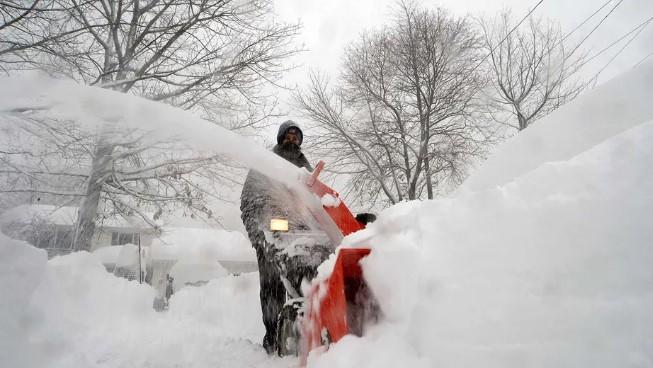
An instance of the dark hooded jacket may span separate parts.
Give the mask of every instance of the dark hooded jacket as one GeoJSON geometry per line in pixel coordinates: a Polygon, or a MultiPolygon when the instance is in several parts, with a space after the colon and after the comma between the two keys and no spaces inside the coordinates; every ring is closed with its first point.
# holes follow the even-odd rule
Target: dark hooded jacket
{"type": "MultiPolygon", "coordinates": [[[[254,170],[250,170],[245,181],[241,195],[241,217],[252,243],[256,248],[256,244],[263,241],[262,232],[269,224],[270,218],[274,216],[285,216],[292,224],[292,208],[293,196],[281,183],[277,182],[254,170]]],[[[281,144],[286,131],[293,126],[300,132],[300,145],[303,137],[301,130],[297,124],[290,120],[285,122],[280,126],[277,136],[277,144],[273,147],[272,151],[298,167],[303,167],[310,171],[314,170],[300,149],[292,150],[284,149],[281,144]]]]}
{"type": "MultiPolygon", "coordinates": [[[[263,320],[266,330],[263,345],[269,354],[277,349],[277,318],[285,302],[285,290],[280,278],[280,271],[275,260],[276,249],[265,241],[264,231],[269,226],[270,220],[273,216],[279,216],[287,218],[292,227],[296,227],[298,222],[302,221],[295,208],[297,204],[292,194],[280,183],[254,170],[250,170],[245,181],[241,195],[241,218],[244,224],[251,242],[256,251],[260,278],[260,294],[263,320]]],[[[273,152],[299,167],[312,171],[312,167],[299,149],[287,149],[282,146],[283,137],[289,128],[294,127],[299,131],[300,145],[303,138],[301,130],[293,121],[287,121],[280,126],[277,136],[277,145],[273,148],[273,152]]]]}
{"type": "Polygon", "coordinates": [[[297,129],[299,133],[299,143],[300,147],[303,141],[303,133],[301,129],[294,121],[290,120],[288,120],[281,124],[278,130],[277,137],[277,145],[281,146],[284,137],[288,129],[293,128],[297,129]]]}

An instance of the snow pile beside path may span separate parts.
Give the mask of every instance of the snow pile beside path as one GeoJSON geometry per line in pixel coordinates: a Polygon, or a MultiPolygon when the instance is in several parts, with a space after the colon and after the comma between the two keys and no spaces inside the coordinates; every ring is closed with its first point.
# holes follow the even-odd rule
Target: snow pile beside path
{"type": "Polygon", "coordinates": [[[176,293],[170,301],[169,318],[174,319],[183,319],[188,323],[196,324],[204,329],[213,330],[215,334],[232,339],[246,339],[259,343],[265,332],[262,322],[259,295],[259,273],[248,273],[241,276],[229,276],[211,281],[205,286],[193,288],[185,288],[176,293]]]}
{"type": "Polygon", "coordinates": [[[534,124],[497,148],[490,158],[469,177],[458,191],[490,189],[498,185],[503,185],[546,162],[565,161],[622,132],[653,119],[653,87],[653,60],[582,95],[571,103],[563,106],[534,124]]]}
{"type": "Polygon", "coordinates": [[[35,351],[40,351],[53,367],[74,367],[82,364],[95,365],[98,361],[111,360],[122,354],[129,356],[139,352],[141,341],[141,333],[148,330],[156,319],[152,306],[154,291],[148,286],[118,278],[108,273],[94,255],[84,252],[79,252],[62,257],[57,257],[48,262],[48,266],[39,286],[32,296],[28,315],[34,324],[31,330],[31,337],[35,344],[35,351]]]}
{"type": "Polygon", "coordinates": [[[261,319],[258,273],[253,273],[238,277],[225,277],[212,281],[203,287],[185,288],[172,296],[169,311],[162,313],[155,312],[152,307],[154,292],[150,286],[116,277],[106,272],[97,255],[81,252],[54,258],[48,262],[45,253],[25,243],[14,241],[0,235],[0,284],[2,295],[0,302],[0,367],[54,367],[58,368],[95,367],[228,367],[288,367],[296,365],[296,359],[269,359],[260,344],[264,331],[261,319]]]}
{"type": "Polygon", "coordinates": [[[11,239],[0,233],[0,367],[19,367],[40,366],[41,361],[32,355],[28,334],[24,332],[31,322],[23,316],[23,310],[29,302],[31,294],[37,287],[46,267],[47,255],[45,251],[35,248],[24,242],[11,239]]]}
{"type": "Polygon", "coordinates": [[[313,367],[475,367],[653,367],[653,228],[650,216],[653,212],[653,125],[652,121],[619,135],[567,161],[545,163],[535,170],[500,187],[483,191],[461,194],[456,197],[420,203],[405,203],[387,210],[366,232],[375,233],[373,253],[364,261],[365,274],[386,315],[386,321],[369,331],[364,338],[348,338],[311,362],[313,367]]]}

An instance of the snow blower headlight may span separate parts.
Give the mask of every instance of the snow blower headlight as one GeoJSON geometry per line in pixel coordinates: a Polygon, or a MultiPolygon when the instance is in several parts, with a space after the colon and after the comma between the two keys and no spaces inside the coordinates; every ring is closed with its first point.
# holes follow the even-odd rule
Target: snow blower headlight
{"type": "Polygon", "coordinates": [[[279,231],[286,232],[289,230],[288,225],[288,221],[287,219],[277,218],[273,218],[270,222],[270,230],[273,231],[279,231]]]}

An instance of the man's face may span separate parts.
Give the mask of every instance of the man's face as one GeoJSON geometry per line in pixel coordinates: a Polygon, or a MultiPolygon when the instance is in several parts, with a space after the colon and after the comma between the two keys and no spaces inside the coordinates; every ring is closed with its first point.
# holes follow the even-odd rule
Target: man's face
{"type": "Polygon", "coordinates": [[[282,143],[284,146],[293,145],[297,146],[297,148],[300,144],[300,138],[299,133],[296,128],[291,128],[287,130],[282,143]]]}

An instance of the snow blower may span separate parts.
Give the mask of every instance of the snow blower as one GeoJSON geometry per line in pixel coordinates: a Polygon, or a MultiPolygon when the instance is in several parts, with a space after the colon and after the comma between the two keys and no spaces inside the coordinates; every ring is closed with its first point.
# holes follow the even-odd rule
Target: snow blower
{"type": "MultiPolygon", "coordinates": [[[[329,344],[336,342],[347,334],[362,335],[366,324],[376,320],[379,315],[378,305],[366,284],[359,261],[370,253],[370,248],[359,247],[357,248],[341,248],[337,254],[335,265],[329,277],[323,280],[313,282],[310,291],[305,297],[304,315],[301,321],[301,342],[300,351],[302,365],[305,365],[310,352],[315,349],[328,349],[329,344]]],[[[338,193],[317,179],[325,164],[321,160],[306,183],[310,191],[322,199],[323,208],[340,232],[339,239],[366,227],[352,213],[340,199],[338,193]]],[[[319,213],[313,214],[325,227],[329,227],[319,213]]]]}
{"type": "Polygon", "coordinates": [[[277,352],[279,356],[300,355],[302,364],[305,365],[310,352],[315,349],[324,349],[348,334],[362,335],[365,325],[379,317],[379,310],[375,301],[365,282],[359,261],[370,253],[370,249],[366,247],[340,249],[332,272],[328,278],[313,282],[307,295],[301,296],[299,290],[303,279],[312,280],[317,274],[317,267],[331,255],[344,237],[365,227],[366,222],[374,220],[375,216],[371,214],[362,214],[356,218],[339,197],[338,193],[317,179],[325,165],[321,160],[311,175],[305,178],[305,184],[309,193],[319,198],[319,203],[313,198],[305,198],[309,204],[308,209],[321,231],[310,231],[306,229],[290,229],[288,221],[280,215],[271,219],[269,230],[265,232],[267,241],[273,244],[276,250],[275,258],[280,268],[280,276],[288,298],[277,319],[277,352]]]}

